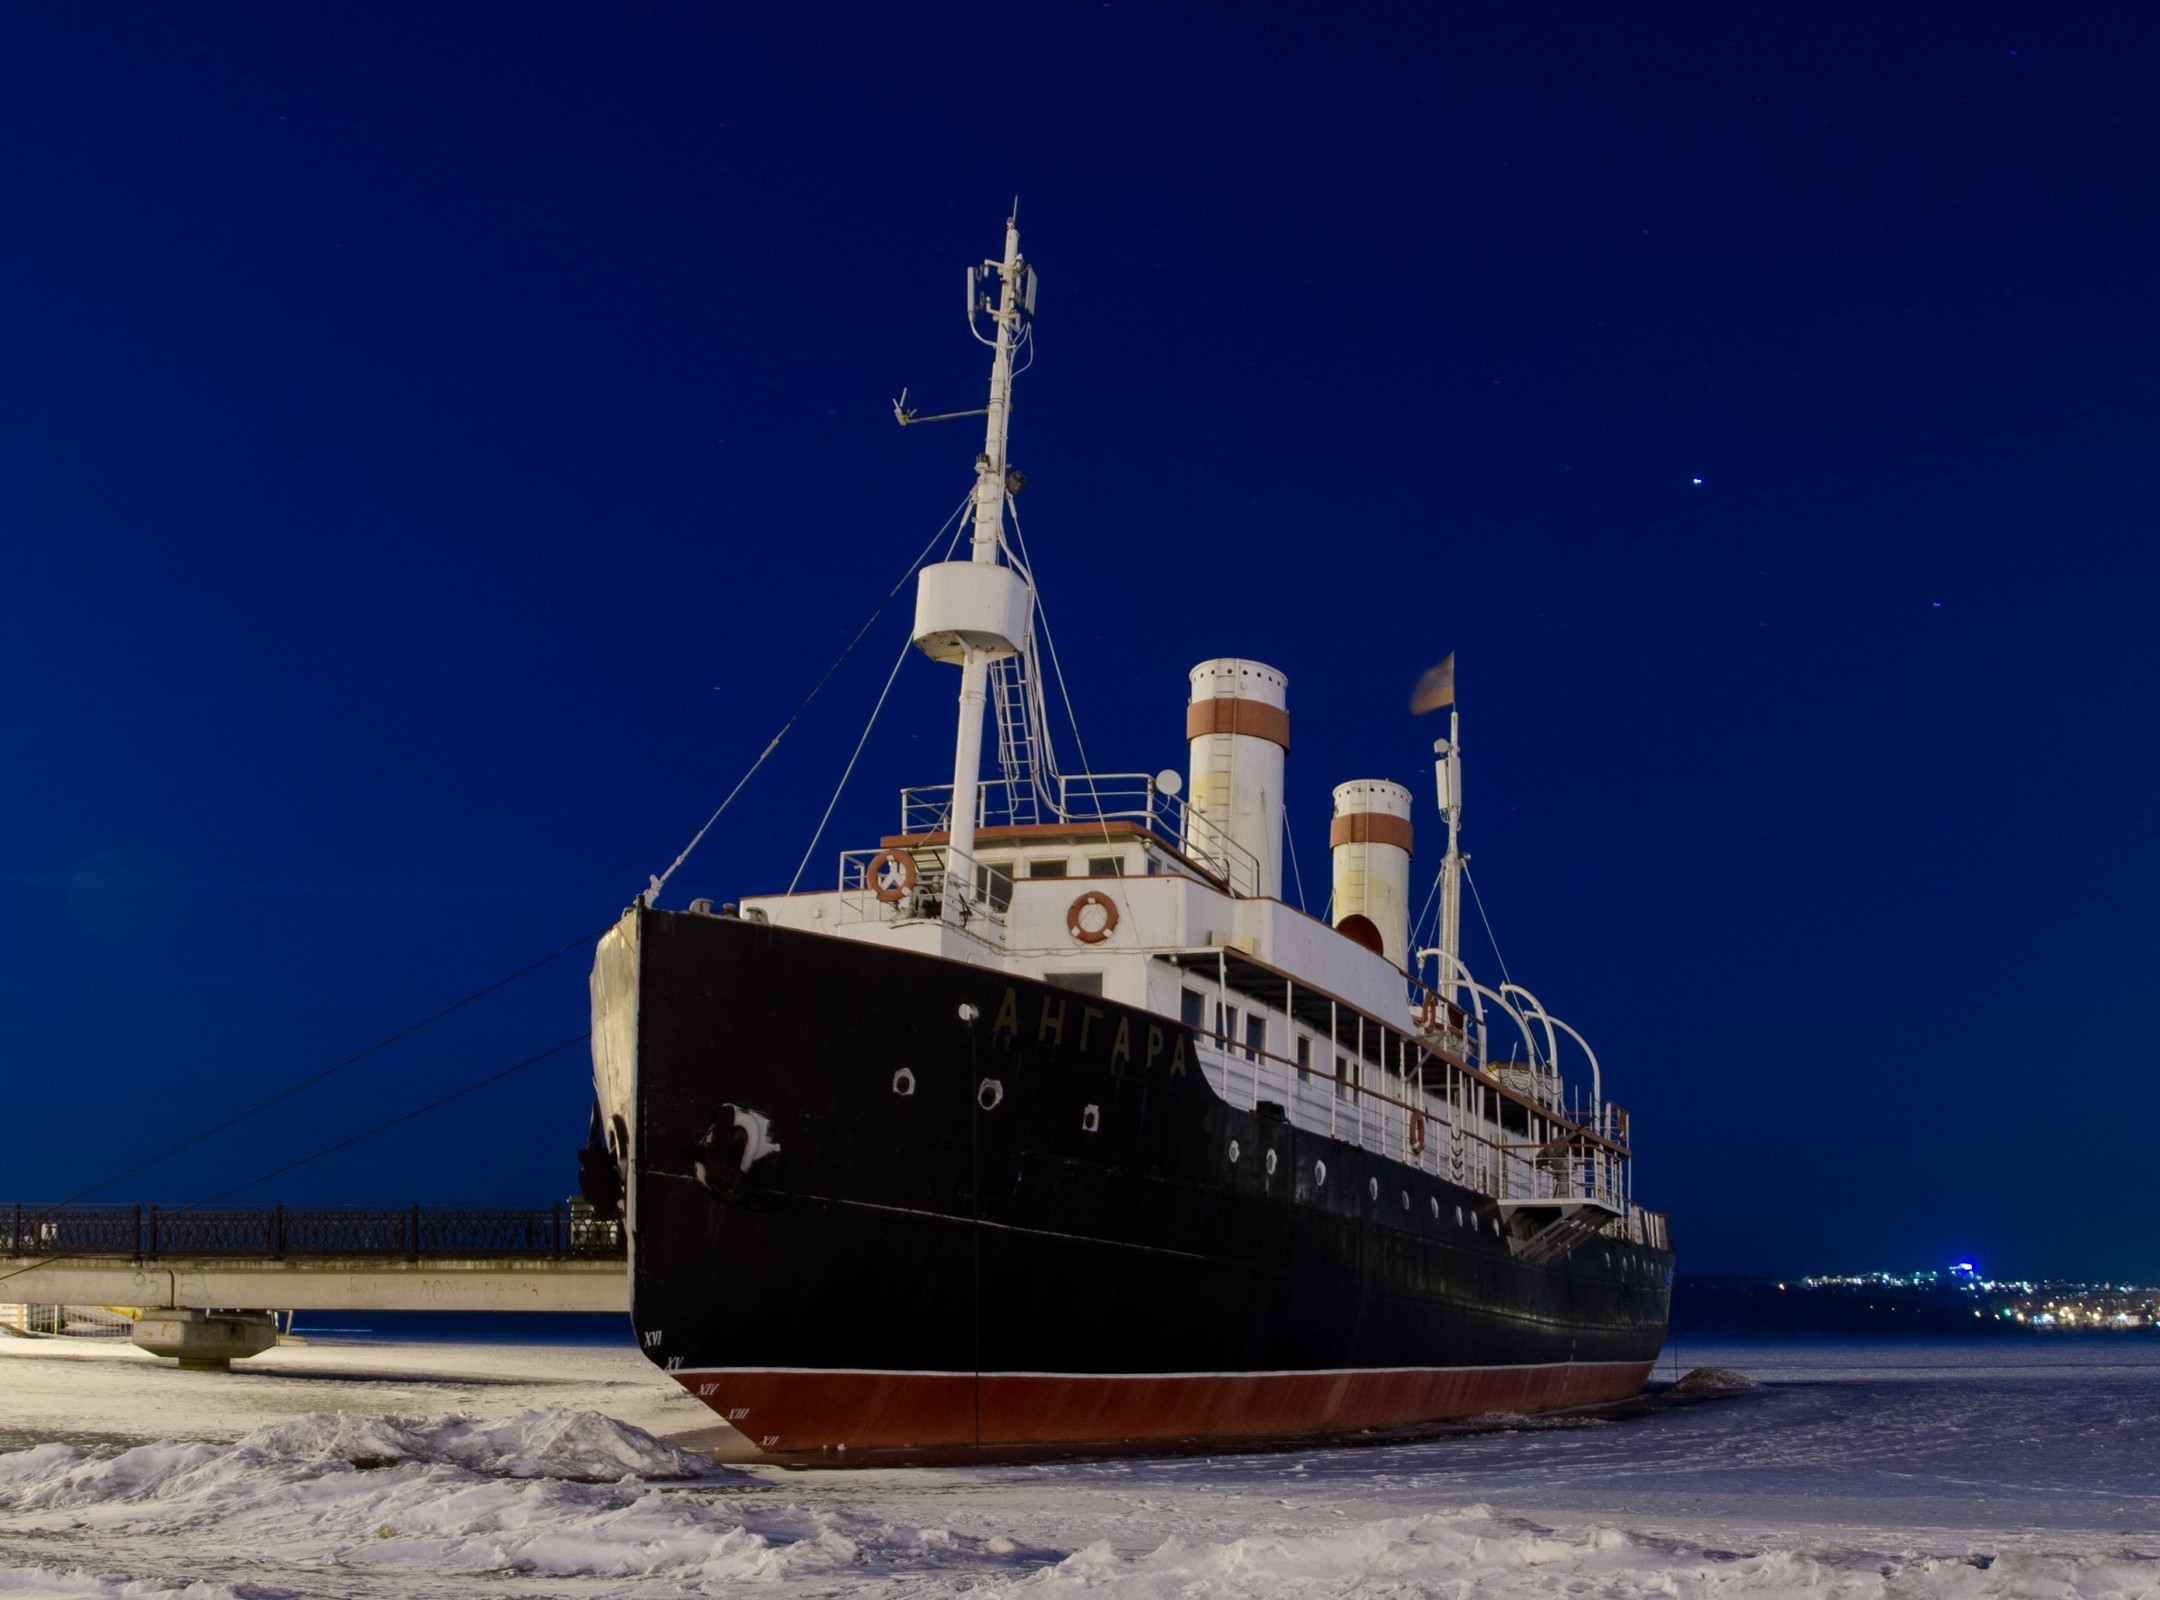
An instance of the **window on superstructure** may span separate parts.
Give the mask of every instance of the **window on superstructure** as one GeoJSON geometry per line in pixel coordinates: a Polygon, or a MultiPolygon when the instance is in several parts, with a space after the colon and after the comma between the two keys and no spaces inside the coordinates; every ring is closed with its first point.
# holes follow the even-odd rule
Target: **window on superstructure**
{"type": "Polygon", "coordinates": [[[1205,1030],[1206,998],[1201,992],[1190,988],[1181,990],[1180,1011],[1181,1023],[1196,1031],[1205,1030]]]}
{"type": "Polygon", "coordinates": [[[1350,1085],[1350,1062],[1348,1058],[1338,1054],[1335,1058],[1335,1094],[1338,1099],[1347,1098],[1350,1085]]]}
{"type": "Polygon", "coordinates": [[[1215,1015],[1215,1032],[1219,1037],[1218,1041],[1227,1049],[1234,1046],[1238,1031],[1239,1014],[1237,1008],[1218,1002],[1215,1015]]]}
{"type": "Polygon", "coordinates": [[[1098,856],[1088,858],[1087,868],[1088,876],[1092,878],[1113,877],[1121,876],[1123,869],[1122,858],[1115,856],[1098,856]]]}
{"type": "Polygon", "coordinates": [[[1014,879],[1011,867],[1005,864],[979,863],[975,870],[975,895],[994,912],[1002,913],[1010,907],[1014,879]]]}
{"type": "Polygon", "coordinates": [[[1032,878],[1063,878],[1068,876],[1068,862],[1064,859],[1039,859],[1028,861],[1028,875],[1032,878]]]}
{"type": "Polygon", "coordinates": [[[1267,1021],[1265,1014],[1260,1012],[1247,1012],[1245,1033],[1246,1045],[1245,1055],[1248,1061],[1257,1062],[1267,1043],[1266,1035],[1267,1021]]]}
{"type": "Polygon", "coordinates": [[[1312,1039],[1308,1036],[1299,1035],[1296,1040],[1296,1062],[1301,1079],[1308,1077],[1310,1072],[1312,1039]]]}
{"type": "Polygon", "coordinates": [[[1045,981],[1055,986],[1077,993],[1098,997],[1103,994],[1103,974],[1099,971],[1079,971],[1061,972],[1045,971],[1044,976],[1045,981]]]}

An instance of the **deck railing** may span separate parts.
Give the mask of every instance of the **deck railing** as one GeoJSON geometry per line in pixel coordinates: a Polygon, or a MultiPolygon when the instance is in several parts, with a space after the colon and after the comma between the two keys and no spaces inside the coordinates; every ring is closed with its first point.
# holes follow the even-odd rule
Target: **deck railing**
{"type": "Polygon", "coordinates": [[[1229,1103],[1253,1110],[1264,1100],[1281,1106],[1287,1122],[1311,1132],[1322,1133],[1491,1197],[1504,1200],[1586,1200],[1629,1213],[1624,1158],[1607,1149],[1566,1149],[1490,1136],[1478,1130],[1491,1125],[1425,1091],[1420,1105],[1364,1083],[1342,1080],[1244,1039],[1198,1029],[1202,1066],[1215,1090],[1229,1103]]]}
{"type": "MultiPolygon", "coordinates": [[[[1055,796],[1056,818],[1077,826],[1106,820],[1136,822],[1206,870],[1220,876],[1235,894],[1250,895],[1257,892],[1261,874],[1257,858],[1207,815],[1193,811],[1181,797],[1164,793],[1147,773],[1060,775],[1055,796]]],[[[952,788],[947,784],[902,789],[902,831],[912,835],[950,831],[952,788]]],[[[1014,781],[1001,779],[983,782],[978,788],[977,827],[992,827],[1016,820],[1014,781]]]]}

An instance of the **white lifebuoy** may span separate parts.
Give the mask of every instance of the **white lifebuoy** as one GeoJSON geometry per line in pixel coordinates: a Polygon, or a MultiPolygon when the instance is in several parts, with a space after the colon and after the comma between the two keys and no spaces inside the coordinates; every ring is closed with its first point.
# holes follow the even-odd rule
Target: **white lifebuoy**
{"type": "Polygon", "coordinates": [[[1097,944],[1108,938],[1118,925],[1119,913],[1116,905],[1106,894],[1096,890],[1089,890],[1076,898],[1069,908],[1067,919],[1069,932],[1077,941],[1086,944],[1097,944]],[[1090,928],[1083,920],[1083,915],[1089,908],[1101,908],[1103,919],[1099,927],[1090,928]]]}
{"type": "Polygon", "coordinates": [[[894,905],[904,898],[917,882],[917,870],[912,855],[886,848],[874,856],[865,871],[865,882],[881,902],[894,905]],[[889,883],[885,877],[887,868],[898,868],[897,878],[889,883]]]}

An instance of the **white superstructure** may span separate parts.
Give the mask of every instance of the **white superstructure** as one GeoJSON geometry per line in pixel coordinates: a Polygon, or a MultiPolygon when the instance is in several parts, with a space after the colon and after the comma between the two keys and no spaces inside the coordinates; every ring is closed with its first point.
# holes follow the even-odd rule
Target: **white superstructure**
{"type": "Polygon", "coordinates": [[[1629,1201],[1624,1115],[1561,1066],[1560,1038],[1577,1038],[1518,987],[1482,985],[1462,962],[1456,936],[1460,782],[1453,716],[1438,770],[1447,836],[1439,946],[1412,952],[1410,790],[1390,780],[1354,780],[1335,789],[1333,926],[1283,900],[1284,775],[1289,742],[1286,674],[1249,658],[1210,659],[1192,669],[1187,706],[1189,792],[1180,798],[1173,774],[1060,774],[1044,717],[1032,587],[1009,514],[1017,477],[1007,466],[1014,356],[1031,338],[1035,287],[1009,222],[1003,257],[969,273],[969,316],[993,354],[985,449],[977,460],[970,559],[925,567],[919,579],[914,641],[928,656],[961,668],[953,782],[903,791],[898,830],[842,856],[835,888],[744,899],[738,914],[787,928],[904,949],[1058,985],[1081,997],[1100,996],[1174,1020],[1180,1068],[1189,1027],[1206,1078],[1225,1099],[1376,1150],[1494,1197],[1500,1216],[1521,1215],[1521,1250],[1554,1249],[1588,1221],[1661,1245],[1663,1221],[1629,1201]],[[1001,776],[986,781],[979,770],[986,705],[996,709],[1001,776]]]}

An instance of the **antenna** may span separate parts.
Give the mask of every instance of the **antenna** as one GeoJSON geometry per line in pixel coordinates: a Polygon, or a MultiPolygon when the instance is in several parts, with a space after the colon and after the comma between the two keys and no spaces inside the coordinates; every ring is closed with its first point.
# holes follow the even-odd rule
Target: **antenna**
{"type": "Polygon", "coordinates": [[[903,427],[921,422],[933,422],[988,414],[988,407],[971,410],[923,416],[907,406],[908,390],[904,387],[899,397],[891,403],[896,422],[903,427]]]}

